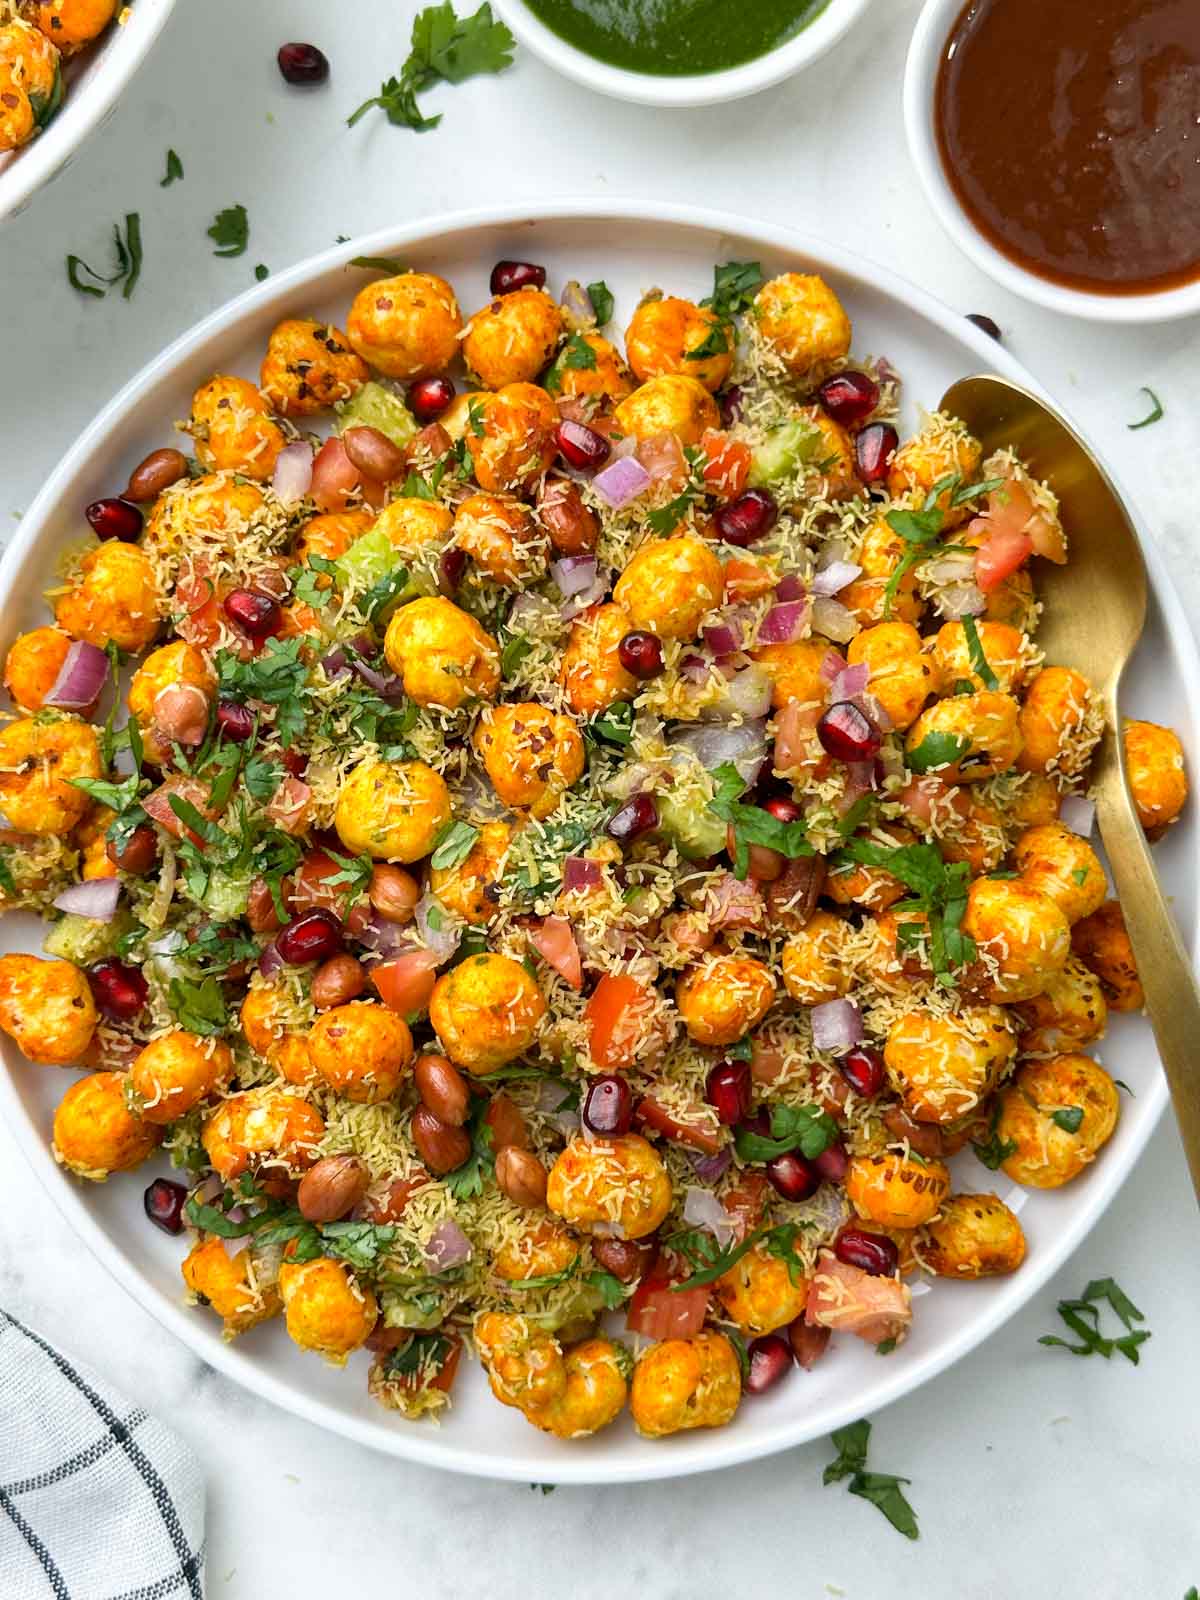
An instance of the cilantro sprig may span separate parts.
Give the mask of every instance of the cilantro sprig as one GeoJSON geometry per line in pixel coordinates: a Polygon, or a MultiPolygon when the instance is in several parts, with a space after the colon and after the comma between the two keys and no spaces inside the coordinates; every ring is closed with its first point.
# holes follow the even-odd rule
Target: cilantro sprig
{"type": "Polygon", "coordinates": [[[897,1531],[910,1540],[919,1538],[917,1515],[900,1487],[909,1484],[911,1479],[867,1470],[867,1457],[872,1424],[867,1419],[860,1420],[832,1433],[832,1441],[839,1454],[824,1470],[822,1482],[826,1486],[848,1479],[849,1492],[874,1504],[897,1531]]]}
{"type": "Polygon", "coordinates": [[[746,878],[749,866],[749,847],[755,845],[770,848],[791,859],[814,854],[814,849],[807,838],[805,821],[782,822],[760,807],[743,804],[739,798],[748,784],[733,764],[726,762],[714,769],[714,795],[707,809],[732,826],[735,846],[734,874],[740,881],[746,878]]]}
{"type": "MultiPolygon", "coordinates": [[[[929,554],[930,547],[940,539],[945,526],[945,512],[939,503],[945,495],[950,509],[955,509],[1001,486],[1003,480],[995,479],[962,485],[961,474],[953,473],[943,478],[930,487],[920,511],[901,509],[888,512],[885,519],[890,528],[903,540],[906,546],[884,589],[882,616],[887,621],[901,584],[910,571],[929,554]]],[[[943,546],[944,553],[962,553],[970,548],[965,546],[943,546]]]]}
{"type": "Polygon", "coordinates": [[[1144,1315],[1110,1276],[1089,1282],[1081,1298],[1057,1302],[1057,1311],[1069,1330],[1079,1338],[1079,1344],[1052,1334],[1039,1337],[1038,1344],[1063,1348],[1078,1356],[1100,1355],[1107,1360],[1117,1350],[1136,1366],[1139,1362],[1138,1347],[1151,1337],[1150,1330],[1134,1326],[1145,1321],[1144,1315]],[[1123,1335],[1110,1338],[1100,1332],[1100,1302],[1105,1302],[1127,1330],[1123,1335]]]}
{"type": "Polygon", "coordinates": [[[390,123],[424,133],[438,126],[442,114],[424,117],[415,97],[441,80],[456,86],[474,75],[500,72],[511,65],[515,39],[505,24],[494,19],[490,4],[485,2],[473,15],[459,20],[448,0],[421,10],[413,21],[410,52],[398,76],[389,77],[381,86],[379,93],[363,102],[346,121],[351,128],[372,108],[382,109],[390,123]]]}
{"type": "Polygon", "coordinates": [[[831,1146],[838,1138],[838,1127],[833,1118],[816,1106],[793,1107],[781,1105],[772,1108],[769,1135],[764,1135],[747,1128],[740,1128],[735,1135],[735,1151],[742,1162],[754,1164],[767,1162],[782,1154],[798,1149],[806,1159],[814,1159],[831,1146]]]}
{"type": "Polygon", "coordinates": [[[753,1231],[737,1243],[722,1250],[712,1234],[702,1229],[681,1230],[669,1236],[665,1241],[669,1249],[682,1256],[695,1269],[687,1278],[671,1286],[671,1293],[712,1284],[762,1242],[770,1254],[787,1262],[790,1279],[797,1282],[802,1265],[793,1248],[799,1231],[798,1225],[786,1223],[753,1231]]]}
{"type": "MultiPolygon", "coordinates": [[[[928,930],[929,959],[936,981],[942,986],[954,986],[955,974],[977,958],[976,942],[960,928],[966,908],[970,871],[968,863],[946,863],[936,845],[924,843],[892,847],[878,845],[871,840],[853,838],[830,858],[831,867],[848,863],[877,867],[898,878],[912,893],[912,898],[896,903],[895,912],[916,911],[925,914],[928,930]]],[[[902,935],[906,925],[902,923],[898,932],[902,935]]]]}

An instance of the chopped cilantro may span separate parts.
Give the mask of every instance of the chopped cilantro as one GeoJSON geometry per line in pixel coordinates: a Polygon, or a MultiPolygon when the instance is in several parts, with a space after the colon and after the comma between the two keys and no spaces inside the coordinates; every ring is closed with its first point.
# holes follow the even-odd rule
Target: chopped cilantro
{"type": "Polygon", "coordinates": [[[206,1036],[220,1034],[228,1025],[229,1018],[223,993],[219,982],[215,976],[207,976],[198,985],[184,978],[171,978],[168,990],[168,1005],[179,1025],[192,1033],[206,1036]]]}
{"type": "Polygon", "coordinates": [[[429,864],[436,870],[454,869],[467,859],[479,836],[479,828],[460,820],[451,820],[441,830],[435,840],[429,864]]]}
{"type": "Polygon", "coordinates": [[[585,1275],[584,1282],[600,1294],[602,1304],[605,1309],[612,1310],[622,1305],[627,1297],[629,1292],[625,1285],[611,1273],[603,1270],[595,1270],[585,1275]]]}
{"type": "Polygon", "coordinates": [[[1139,1365],[1138,1347],[1151,1336],[1149,1330],[1136,1328],[1135,1323],[1144,1322],[1144,1316],[1112,1278],[1090,1281],[1080,1299],[1057,1302],[1057,1312],[1068,1328],[1081,1342],[1076,1344],[1054,1335],[1043,1335],[1038,1342],[1043,1345],[1061,1347],[1078,1356],[1100,1355],[1109,1360],[1114,1350],[1119,1351],[1134,1365],[1139,1365]],[[1127,1330],[1125,1334],[1112,1339],[1100,1333],[1099,1301],[1105,1301],[1127,1330]]]}
{"type": "Polygon", "coordinates": [[[369,256],[356,256],[349,261],[348,265],[368,270],[380,271],[392,276],[404,275],[408,270],[407,266],[397,258],[369,256]]]}
{"type": "Polygon", "coordinates": [[[698,346],[686,351],[684,359],[691,362],[697,362],[728,353],[730,346],[725,326],[718,320],[713,325],[704,339],[698,346]]]}
{"type": "Polygon", "coordinates": [[[912,1480],[893,1475],[867,1471],[866,1465],[871,1423],[864,1418],[857,1422],[834,1432],[831,1439],[838,1451],[838,1457],[825,1468],[822,1482],[826,1486],[849,1478],[849,1492],[874,1504],[885,1516],[894,1528],[912,1541],[919,1537],[917,1516],[901,1489],[912,1480]]]}
{"type": "Polygon", "coordinates": [[[833,1118],[816,1106],[795,1107],[779,1105],[772,1108],[769,1137],[741,1127],[735,1135],[735,1150],[742,1163],[756,1164],[768,1162],[779,1155],[798,1148],[806,1159],[814,1159],[827,1149],[838,1138],[838,1127],[833,1118]]]}
{"type": "Polygon", "coordinates": [[[714,285],[713,294],[700,302],[703,306],[711,308],[724,322],[748,309],[764,280],[759,262],[731,262],[714,267],[714,285]]]}
{"type": "Polygon", "coordinates": [[[407,587],[409,580],[409,570],[402,566],[387,573],[368,588],[356,601],[357,607],[370,623],[377,621],[407,587]]]}
{"type": "Polygon", "coordinates": [[[561,352],[559,359],[563,367],[574,370],[594,370],[598,364],[596,354],[582,333],[577,332],[572,334],[561,352]]]}
{"type": "Polygon", "coordinates": [[[905,762],[911,772],[922,774],[954,764],[970,749],[970,741],[967,737],[940,731],[934,731],[927,734],[914,749],[906,751],[905,762]]]}
{"type": "Polygon", "coordinates": [[[215,248],[212,254],[225,258],[240,256],[246,251],[249,234],[249,223],[245,206],[239,203],[218,212],[213,222],[206,231],[208,237],[214,241],[215,248]]]}
{"type": "Polygon", "coordinates": [[[615,701],[602,713],[587,724],[584,731],[586,737],[622,747],[631,744],[634,715],[633,704],[625,701],[615,701]]]}
{"type": "Polygon", "coordinates": [[[587,285],[587,292],[599,327],[605,326],[612,318],[615,306],[614,297],[603,279],[587,285]]]}
{"type": "Polygon", "coordinates": [[[982,644],[974,616],[967,615],[963,617],[961,622],[967,642],[972,668],[986,688],[990,690],[998,690],[1000,686],[999,681],[988,663],[982,644]]]}
{"type": "Polygon", "coordinates": [[[381,86],[379,94],[363,102],[346,121],[352,128],[369,109],[376,107],[384,111],[390,124],[424,132],[437,127],[442,115],[424,117],[415,97],[441,80],[456,85],[477,74],[499,72],[511,65],[515,41],[505,23],[495,21],[488,2],[470,17],[459,19],[448,0],[421,10],[413,21],[410,53],[398,77],[389,77],[381,86]]]}
{"type": "MultiPolygon", "coordinates": [[[[967,863],[947,864],[933,842],[893,847],[881,846],[867,839],[852,839],[829,859],[833,868],[846,863],[874,866],[900,879],[915,897],[896,904],[895,911],[920,911],[926,915],[929,932],[929,958],[937,983],[948,986],[954,984],[954,972],[970,964],[977,955],[975,941],[961,930],[961,920],[966,908],[970,869],[967,863]]],[[[910,934],[906,942],[910,947],[913,941],[910,934]]]]}
{"type": "Polygon", "coordinates": [[[265,281],[270,275],[270,270],[264,263],[258,263],[254,269],[254,274],[256,281],[261,282],[265,281]]]}
{"type": "Polygon", "coordinates": [[[1015,1141],[1000,1138],[998,1131],[998,1123],[1000,1108],[998,1102],[993,1110],[987,1138],[981,1142],[973,1142],[972,1147],[977,1159],[990,1170],[995,1171],[1018,1149],[1015,1141]]]}
{"type": "Polygon", "coordinates": [[[116,270],[108,276],[98,273],[77,255],[68,254],[66,261],[68,281],[78,292],[102,299],[111,287],[118,283],[122,284],[122,298],[129,300],[140,275],[143,259],[140,213],[128,213],[125,217],[125,232],[123,237],[120,224],[113,224],[113,242],[116,270]],[[95,281],[92,285],[82,282],[78,275],[82,271],[95,281]]]}
{"type": "Polygon", "coordinates": [[[733,827],[735,850],[734,872],[739,881],[746,878],[749,865],[749,846],[757,845],[773,849],[790,859],[811,855],[815,852],[806,835],[806,825],[803,819],[784,823],[758,806],[744,805],[738,798],[747,788],[746,782],[732,763],[723,763],[714,770],[715,792],[708,809],[733,827]]]}
{"type": "Polygon", "coordinates": [[[166,162],[165,175],[160,181],[160,187],[166,187],[178,180],[183,179],[184,171],[182,163],[175,150],[169,148],[166,155],[166,162]]]}
{"type": "Polygon", "coordinates": [[[387,1377],[412,1377],[424,1368],[434,1373],[440,1372],[452,1347],[449,1339],[440,1332],[415,1333],[404,1345],[388,1354],[385,1361],[385,1372],[387,1377]]]}
{"type": "Polygon", "coordinates": [[[799,1264],[792,1247],[799,1228],[793,1224],[782,1224],[773,1228],[761,1228],[748,1234],[743,1240],[725,1249],[721,1249],[712,1234],[700,1229],[682,1230],[669,1236],[666,1241],[668,1248],[685,1258],[696,1270],[681,1282],[671,1286],[671,1293],[710,1284],[726,1272],[758,1244],[764,1243],[769,1253],[787,1261],[791,1276],[793,1264],[798,1268],[799,1264]]]}
{"type": "Polygon", "coordinates": [[[1061,1129],[1071,1134],[1077,1133],[1082,1123],[1084,1112],[1081,1106],[1072,1106],[1056,1109],[1050,1113],[1051,1120],[1061,1129]]]}
{"type": "Polygon", "coordinates": [[[227,649],[218,651],[215,658],[220,696],[242,703],[248,700],[259,700],[275,708],[274,725],[285,748],[292,744],[306,726],[307,714],[304,702],[307,689],[308,667],[300,657],[303,641],[299,636],[288,640],[270,638],[263,653],[244,662],[227,649]]]}
{"type": "Polygon", "coordinates": [[[533,649],[533,641],[521,635],[511,635],[505,639],[501,649],[500,660],[501,678],[510,679],[533,649]]]}
{"type": "Polygon", "coordinates": [[[445,1177],[444,1181],[452,1197],[457,1200],[465,1200],[480,1195],[494,1171],[495,1156],[491,1126],[485,1121],[489,1102],[488,1097],[479,1097],[466,1126],[471,1138],[471,1151],[464,1163],[445,1177]]]}

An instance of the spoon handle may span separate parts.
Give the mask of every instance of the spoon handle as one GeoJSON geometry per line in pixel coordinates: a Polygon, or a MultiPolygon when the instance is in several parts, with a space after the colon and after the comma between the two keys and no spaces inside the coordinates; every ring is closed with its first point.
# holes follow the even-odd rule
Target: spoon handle
{"type": "Polygon", "coordinates": [[[1126,782],[1123,741],[1110,730],[1121,727],[1119,713],[1112,715],[1093,769],[1093,790],[1100,829],[1145,996],[1145,1003],[1172,1097],[1174,1109],[1197,1197],[1200,1193],[1200,996],[1192,964],[1172,917],[1126,782]]]}

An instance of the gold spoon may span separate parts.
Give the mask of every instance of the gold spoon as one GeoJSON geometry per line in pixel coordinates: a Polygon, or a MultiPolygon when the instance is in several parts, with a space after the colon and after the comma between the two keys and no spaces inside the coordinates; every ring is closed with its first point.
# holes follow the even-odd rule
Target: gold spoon
{"type": "Polygon", "coordinates": [[[1147,600],[1147,575],[1135,528],[1111,481],[1090,450],[1064,420],[1031,393],[996,376],[976,376],[953,383],[941,400],[942,409],[960,418],[983,444],[985,454],[1009,444],[1037,478],[1046,480],[1057,494],[1070,541],[1070,560],[1066,566],[1040,565],[1038,585],[1046,607],[1037,638],[1051,664],[1070,665],[1088,677],[1105,715],[1106,730],[1095,756],[1091,779],[1097,819],[1137,966],[1196,1192],[1200,1197],[1200,1074],[1195,1067],[1200,1044],[1200,996],[1192,966],[1171,915],[1128,787],[1119,702],[1120,676],[1143,631],[1147,600]]]}

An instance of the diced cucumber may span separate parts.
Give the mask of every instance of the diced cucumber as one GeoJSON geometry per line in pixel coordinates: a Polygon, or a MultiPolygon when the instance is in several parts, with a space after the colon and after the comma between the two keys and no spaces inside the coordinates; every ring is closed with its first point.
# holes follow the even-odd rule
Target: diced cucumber
{"type": "Polygon", "coordinates": [[[50,956],[68,960],[81,967],[86,967],[115,953],[119,939],[133,924],[128,912],[119,912],[108,923],[68,912],[49,928],[43,940],[43,949],[50,956]]]}
{"type": "Polygon", "coordinates": [[[382,433],[401,448],[408,444],[418,431],[416,422],[400,397],[376,381],[367,381],[350,400],[339,403],[336,408],[341,433],[355,426],[370,426],[382,433]]]}
{"type": "Polygon", "coordinates": [[[202,900],[203,906],[217,922],[233,921],[246,913],[250,884],[250,877],[246,874],[234,874],[215,866],[211,871],[202,900]]]}
{"type": "Polygon", "coordinates": [[[818,429],[802,418],[794,418],[771,429],[763,442],[753,449],[748,482],[752,487],[763,487],[795,475],[804,468],[816,463],[822,444],[822,435],[818,429]]]}
{"type": "Polygon", "coordinates": [[[707,803],[702,791],[690,787],[685,790],[662,790],[656,794],[660,829],[676,846],[682,854],[690,859],[699,859],[714,856],[724,848],[726,837],[726,824],[707,809],[707,803]]]}

